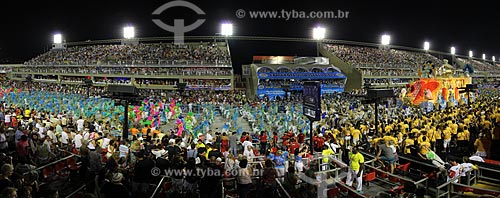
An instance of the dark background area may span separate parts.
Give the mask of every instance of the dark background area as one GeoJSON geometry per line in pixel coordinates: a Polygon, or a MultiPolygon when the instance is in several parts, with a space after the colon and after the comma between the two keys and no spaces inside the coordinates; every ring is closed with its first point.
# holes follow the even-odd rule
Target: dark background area
{"type": "MultiPolygon", "coordinates": [[[[381,33],[391,34],[391,44],[421,48],[425,40],[431,42],[431,49],[448,52],[452,45],[457,48],[457,54],[467,55],[469,50],[473,50],[475,57],[480,57],[482,53],[486,53],[489,60],[493,54],[500,58],[500,52],[497,46],[500,41],[500,34],[496,20],[500,19],[500,14],[494,5],[480,1],[464,3],[455,1],[378,1],[304,1],[279,3],[270,1],[190,1],[205,11],[206,16],[198,16],[195,12],[185,8],[171,8],[160,16],[163,22],[173,25],[173,18],[184,18],[187,25],[200,18],[206,18],[205,23],[195,30],[186,34],[190,36],[200,35],[215,35],[219,30],[220,22],[227,21],[234,23],[234,35],[245,36],[268,36],[309,38],[313,27],[320,24],[328,29],[326,38],[379,43],[381,33]],[[252,10],[280,10],[315,11],[338,10],[349,11],[349,19],[291,19],[287,21],[283,19],[250,19],[248,12],[245,18],[239,19],[234,15],[237,9],[252,10]]],[[[136,27],[136,37],[173,36],[173,34],[158,27],[151,20],[155,18],[151,14],[155,9],[169,1],[149,1],[34,1],[9,1],[0,7],[1,24],[0,37],[0,63],[21,63],[49,49],[52,42],[52,34],[60,32],[67,42],[118,38],[122,38],[122,29],[127,23],[136,27]]],[[[315,56],[315,44],[299,42],[240,41],[234,40],[229,42],[236,73],[240,72],[241,65],[251,63],[252,55],[282,55],[315,56]]]]}

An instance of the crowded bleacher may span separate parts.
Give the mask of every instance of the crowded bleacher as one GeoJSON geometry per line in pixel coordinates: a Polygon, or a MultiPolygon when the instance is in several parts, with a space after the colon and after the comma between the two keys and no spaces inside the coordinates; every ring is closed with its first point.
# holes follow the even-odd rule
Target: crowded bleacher
{"type": "Polygon", "coordinates": [[[230,64],[231,61],[229,57],[228,51],[221,48],[214,43],[197,43],[182,45],[175,45],[171,43],[141,43],[137,45],[102,45],[80,46],[72,46],[65,49],[53,49],[30,60],[25,63],[27,65],[105,65],[112,64],[154,65],[196,64],[230,64]]]}
{"type": "Polygon", "coordinates": [[[39,66],[33,67],[27,66],[29,67],[14,68],[15,72],[34,73],[50,73],[73,74],[78,74],[82,73],[91,74],[102,74],[109,75],[113,74],[132,75],[172,75],[195,76],[211,75],[214,76],[228,76],[232,75],[232,68],[208,67],[163,67],[159,68],[153,67],[106,67],[92,66],[70,67],[53,66],[47,67],[43,67],[39,66]]]}
{"type": "MultiPolygon", "coordinates": [[[[464,64],[470,64],[476,70],[482,72],[492,73],[496,74],[500,73],[499,70],[500,67],[496,65],[488,63],[489,62],[484,61],[480,61],[472,59],[457,58],[457,60],[464,64]]],[[[464,66],[460,67],[463,68],[463,67],[464,66]]]]}
{"type": "Polygon", "coordinates": [[[415,52],[393,49],[381,49],[373,47],[366,47],[332,44],[328,44],[324,46],[331,52],[345,62],[355,67],[392,68],[407,68],[414,69],[422,66],[425,62],[432,61],[436,65],[442,65],[443,61],[427,53],[419,52],[415,52]]]}

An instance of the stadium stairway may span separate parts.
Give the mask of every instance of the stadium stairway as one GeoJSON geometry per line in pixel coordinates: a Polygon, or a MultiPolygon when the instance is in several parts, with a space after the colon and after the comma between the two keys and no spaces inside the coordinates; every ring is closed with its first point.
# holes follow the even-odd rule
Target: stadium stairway
{"type": "Polygon", "coordinates": [[[322,56],[329,58],[329,62],[340,69],[344,74],[347,78],[347,81],[344,88],[345,91],[350,91],[354,89],[360,89],[362,85],[362,77],[361,73],[352,66],[346,63],[327,50],[326,48],[322,47],[320,47],[320,52],[322,56]]]}

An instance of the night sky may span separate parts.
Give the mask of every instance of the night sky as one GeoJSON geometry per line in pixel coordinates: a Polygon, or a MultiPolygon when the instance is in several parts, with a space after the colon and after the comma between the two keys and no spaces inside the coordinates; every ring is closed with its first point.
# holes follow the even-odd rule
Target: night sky
{"type": "MultiPolygon", "coordinates": [[[[379,43],[381,33],[391,34],[391,44],[421,48],[425,40],[431,42],[431,49],[448,52],[452,45],[456,47],[458,54],[466,55],[472,49],[476,58],[485,52],[490,60],[492,54],[500,59],[500,51],[497,46],[500,42],[500,33],[496,20],[500,19],[500,13],[496,7],[485,2],[478,1],[467,3],[447,1],[416,1],[412,3],[405,1],[362,2],[358,1],[300,1],[296,2],[286,1],[280,4],[268,1],[190,1],[202,9],[207,15],[199,16],[188,8],[170,8],[159,17],[166,23],[172,25],[175,18],[183,18],[188,25],[200,18],[206,19],[205,23],[187,35],[215,35],[219,30],[220,22],[231,21],[235,27],[234,35],[246,36],[310,37],[313,26],[321,25],[327,28],[327,38],[379,43]],[[338,10],[349,11],[349,17],[345,19],[291,19],[287,21],[283,19],[250,19],[248,10],[264,10],[279,11],[283,10],[310,11],[338,10]],[[239,8],[247,11],[244,19],[236,18],[235,13],[239,8]]],[[[151,14],[155,9],[169,1],[56,1],[9,1],[0,7],[1,24],[0,37],[0,61],[4,63],[21,63],[47,50],[51,44],[53,34],[60,31],[67,42],[118,38],[122,38],[122,27],[128,24],[135,26],[137,37],[172,36],[173,34],[158,27],[151,20],[155,18],[151,14]]],[[[250,63],[253,55],[283,55],[314,56],[316,52],[314,43],[230,41],[233,64],[238,73],[240,65],[250,63]]]]}

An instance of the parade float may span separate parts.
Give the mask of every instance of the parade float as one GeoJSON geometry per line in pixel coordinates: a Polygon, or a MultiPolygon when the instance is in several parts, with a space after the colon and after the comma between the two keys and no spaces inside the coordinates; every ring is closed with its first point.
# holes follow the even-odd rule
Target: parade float
{"type": "Polygon", "coordinates": [[[430,64],[426,64],[419,72],[420,79],[419,79],[414,82],[407,84],[406,89],[402,89],[401,96],[405,102],[416,106],[432,108],[436,107],[443,108],[447,106],[455,106],[466,101],[466,93],[460,93],[460,89],[472,83],[472,78],[467,76],[457,76],[455,73],[455,68],[445,60],[444,64],[439,67],[435,67],[430,64]],[[422,74],[422,71],[429,71],[425,74],[422,74]]]}

